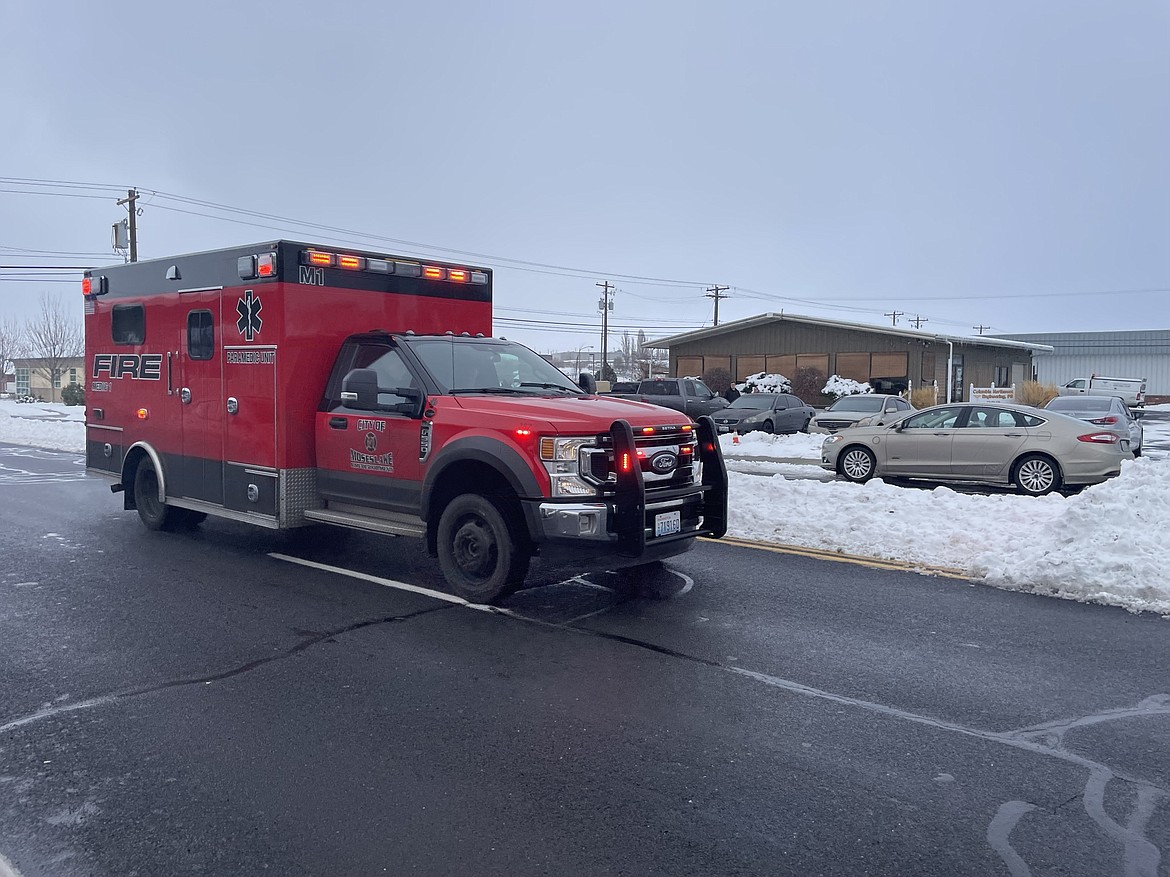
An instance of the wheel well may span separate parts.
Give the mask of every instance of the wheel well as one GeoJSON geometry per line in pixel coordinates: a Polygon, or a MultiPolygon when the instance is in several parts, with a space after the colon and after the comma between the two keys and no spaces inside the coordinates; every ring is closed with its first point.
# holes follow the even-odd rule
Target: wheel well
{"type": "Polygon", "coordinates": [[[134,493],[134,487],[138,468],[144,459],[148,459],[148,455],[142,447],[135,447],[130,450],[123,463],[121,481],[123,488],[122,493],[125,510],[136,510],[136,503],[134,493]]]}
{"type": "Polygon", "coordinates": [[[1052,464],[1057,474],[1058,484],[1063,484],[1064,480],[1063,471],[1059,461],[1054,457],[1048,453],[1037,451],[1028,451],[1021,454],[1013,461],[1010,469],[1011,481],[1015,482],[1019,466],[1024,459],[1031,457],[1037,457],[1045,459],[1052,464]]]}
{"type": "Polygon", "coordinates": [[[457,496],[469,493],[475,493],[495,502],[515,530],[516,537],[523,542],[528,542],[528,532],[523,523],[523,517],[517,495],[507,479],[501,472],[484,462],[473,460],[463,460],[451,464],[444,469],[433,485],[428,503],[427,522],[427,545],[429,553],[433,555],[437,554],[437,535],[438,523],[447,505],[457,496]]]}
{"type": "Polygon", "coordinates": [[[844,458],[848,452],[856,448],[864,449],[876,462],[876,456],[866,445],[854,442],[845,446],[837,455],[836,472],[841,475],[843,471],[842,467],[844,458]]]}

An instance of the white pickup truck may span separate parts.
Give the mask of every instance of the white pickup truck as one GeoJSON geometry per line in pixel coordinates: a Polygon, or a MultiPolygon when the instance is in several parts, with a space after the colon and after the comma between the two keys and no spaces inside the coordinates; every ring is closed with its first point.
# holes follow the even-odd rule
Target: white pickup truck
{"type": "Polygon", "coordinates": [[[1068,382],[1058,390],[1061,395],[1074,395],[1083,394],[1121,397],[1129,408],[1144,408],[1146,391],[1146,378],[1119,378],[1093,375],[1087,378],[1078,378],[1068,382]]]}

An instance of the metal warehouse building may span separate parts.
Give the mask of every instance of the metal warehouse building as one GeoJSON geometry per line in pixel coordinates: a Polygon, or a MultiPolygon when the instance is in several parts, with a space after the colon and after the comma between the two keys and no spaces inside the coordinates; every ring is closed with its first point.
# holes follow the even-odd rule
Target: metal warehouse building
{"type": "Polygon", "coordinates": [[[1170,396],[1170,329],[1158,330],[1015,334],[996,337],[1051,346],[1052,353],[1037,352],[1034,361],[1037,379],[1044,383],[1062,385],[1071,380],[1096,374],[1114,377],[1147,378],[1147,396],[1170,396]]]}
{"type": "Polygon", "coordinates": [[[884,387],[891,384],[920,386],[936,383],[941,400],[965,400],[969,386],[1007,386],[1031,379],[1033,372],[1033,351],[1049,353],[1053,349],[1042,342],[1011,340],[986,336],[966,337],[840,321],[783,313],[770,313],[648,342],[646,346],[668,349],[672,376],[699,375],[715,367],[727,368],[736,381],[758,372],[779,373],[791,378],[798,369],[814,369],[827,377],[834,374],[884,387]]]}

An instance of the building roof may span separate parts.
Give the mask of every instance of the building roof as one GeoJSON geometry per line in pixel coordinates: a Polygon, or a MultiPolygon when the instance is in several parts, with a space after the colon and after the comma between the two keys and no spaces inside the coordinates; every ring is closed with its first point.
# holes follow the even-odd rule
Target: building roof
{"type": "Polygon", "coordinates": [[[1056,354],[1090,356],[1113,355],[1170,355],[1170,329],[1155,330],[1038,333],[1008,334],[997,337],[1021,341],[1042,343],[1051,346],[1056,354]]]}
{"type": "Polygon", "coordinates": [[[778,322],[787,321],[829,328],[847,329],[910,338],[923,341],[949,342],[959,344],[1030,350],[1040,352],[1050,352],[1054,349],[1047,344],[1026,340],[1011,340],[990,336],[960,336],[835,320],[794,314],[769,312],[761,315],[689,332],[648,341],[645,346],[657,348],[668,348],[677,345],[778,322]]]}

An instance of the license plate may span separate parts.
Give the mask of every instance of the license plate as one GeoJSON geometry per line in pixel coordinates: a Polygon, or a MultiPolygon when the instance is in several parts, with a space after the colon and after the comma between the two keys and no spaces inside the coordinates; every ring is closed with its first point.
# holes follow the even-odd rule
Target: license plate
{"type": "Polygon", "coordinates": [[[681,512],[676,510],[669,512],[655,515],[655,537],[664,536],[680,532],[681,528],[681,512]]]}

